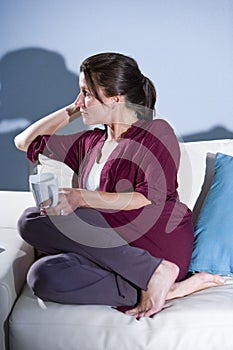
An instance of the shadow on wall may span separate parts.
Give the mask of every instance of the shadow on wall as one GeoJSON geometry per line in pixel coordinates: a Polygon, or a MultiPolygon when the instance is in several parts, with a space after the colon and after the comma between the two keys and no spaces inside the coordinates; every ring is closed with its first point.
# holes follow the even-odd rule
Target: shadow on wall
{"type": "Polygon", "coordinates": [[[219,125],[220,126],[216,126],[209,130],[198,133],[187,135],[183,136],[182,139],[185,142],[206,141],[210,140],[229,139],[233,139],[233,132],[229,130],[224,127],[219,125]]]}
{"type": "MultiPolygon", "coordinates": [[[[67,70],[63,57],[58,53],[38,48],[28,48],[10,52],[0,59],[0,161],[1,165],[0,180],[0,190],[28,190],[29,163],[24,152],[19,151],[15,148],[13,140],[15,136],[27,126],[39,118],[72,102],[78,94],[78,76],[67,70]]],[[[83,129],[82,121],[80,120],[80,129],[83,129]]]]}

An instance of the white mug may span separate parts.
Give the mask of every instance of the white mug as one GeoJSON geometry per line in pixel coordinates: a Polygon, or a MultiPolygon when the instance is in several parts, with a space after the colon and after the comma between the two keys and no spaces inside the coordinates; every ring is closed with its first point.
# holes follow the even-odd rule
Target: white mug
{"type": "Polygon", "coordinates": [[[58,185],[58,180],[56,175],[52,173],[40,173],[42,174],[30,175],[29,178],[29,182],[31,190],[32,190],[35,201],[38,207],[41,207],[41,204],[46,201],[51,200],[51,207],[55,207],[58,203],[58,192],[59,194],[58,185]]]}

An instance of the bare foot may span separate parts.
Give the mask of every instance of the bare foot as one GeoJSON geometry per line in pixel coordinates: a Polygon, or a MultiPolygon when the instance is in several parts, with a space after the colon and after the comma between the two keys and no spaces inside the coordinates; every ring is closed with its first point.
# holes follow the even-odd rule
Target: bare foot
{"type": "Polygon", "coordinates": [[[166,300],[167,295],[169,291],[173,285],[179,273],[179,269],[177,265],[168,261],[163,260],[159,266],[155,271],[152,276],[149,282],[147,291],[142,291],[140,301],[137,306],[133,309],[127,311],[126,314],[139,318],[145,316],[149,317],[150,316],[161,311],[163,307],[166,300]]]}
{"type": "Polygon", "coordinates": [[[225,283],[224,278],[218,275],[214,275],[209,273],[204,272],[200,272],[183,281],[174,283],[167,295],[166,300],[168,300],[176,298],[185,296],[201,290],[209,288],[223,285],[225,283]]]}

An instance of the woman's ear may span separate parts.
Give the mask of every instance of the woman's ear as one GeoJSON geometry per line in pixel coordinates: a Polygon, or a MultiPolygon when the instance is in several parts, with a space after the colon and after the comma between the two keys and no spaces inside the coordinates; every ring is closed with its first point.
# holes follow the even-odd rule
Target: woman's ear
{"type": "Polygon", "coordinates": [[[112,102],[115,103],[124,102],[124,96],[123,95],[120,95],[112,97],[112,102]]]}
{"type": "Polygon", "coordinates": [[[118,96],[114,96],[113,98],[112,96],[112,102],[113,104],[119,102],[119,100],[118,96]]]}

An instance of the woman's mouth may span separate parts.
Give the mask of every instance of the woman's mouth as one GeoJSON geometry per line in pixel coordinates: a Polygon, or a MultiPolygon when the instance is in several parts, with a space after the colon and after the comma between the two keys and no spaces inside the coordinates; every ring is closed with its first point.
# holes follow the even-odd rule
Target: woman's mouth
{"type": "Polygon", "coordinates": [[[80,111],[82,116],[87,116],[87,112],[83,111],[80,111]]]}

